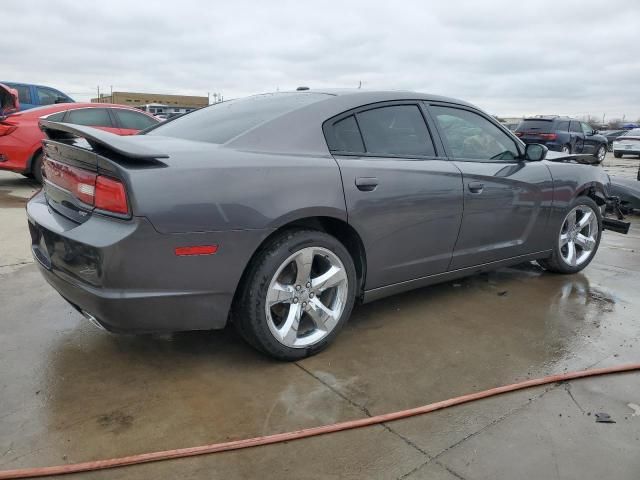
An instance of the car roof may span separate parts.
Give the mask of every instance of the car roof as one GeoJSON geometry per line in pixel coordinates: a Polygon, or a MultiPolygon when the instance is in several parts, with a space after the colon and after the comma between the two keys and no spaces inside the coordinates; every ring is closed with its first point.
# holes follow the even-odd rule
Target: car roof
{"type": "Polygon", "coordinates": [[[117,104],[99,103],[87,102],[83,103],[75,102],[71,103],[61,103],[42,106],[20,111],[11,114],[12,117],[21,117],[42,116],[63,111],[87,108],[116,108],[134,111],[142,113],[152,117],[152,115],[133,107],[117,104]]]}
{"type": "Polygon", "coordinates": [[[555,115],[536,115],[538,116],[527,117],[523,118],[523,121],[530,120],[540,120],[544,121],[563,120],[577,120],[571,117],[555,115]]]}

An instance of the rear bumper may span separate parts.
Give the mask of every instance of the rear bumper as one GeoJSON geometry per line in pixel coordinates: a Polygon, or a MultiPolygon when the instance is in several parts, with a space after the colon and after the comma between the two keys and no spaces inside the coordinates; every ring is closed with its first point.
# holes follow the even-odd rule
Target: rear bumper
{"type": "Polygon", "coordinates": [[[30,146],[24,143],[13,135],[0,137],[0,170],[7,170],[22,173],[27,173],[29,169],[29,163],[33,153],[30,149],[30,146]]]}
{"type": "Polygon", "coordinates": [[[42,191],[29,201],[27,208],[33,255],[46,281],[78,310],[95,318],[105,329],[116,332],[160,332],[217,329],[225,327],[235,290],[245,265],[252,253],[251,244],[259,241],[260,235],[256,231],[216,232],[185,234],[159,234],[147,219],[140,216],[126,222],[94,214],[85,223],[77,224],[50,210],[42,191]],[[215,244],[220,246],[218,253],[204,256],[178,257],[173,253],[177,246],[215,244]]]}
{"type": "Polygon", "coordinates": [[[613,147],[613,152],[616,153],[623,154],[636,155],[640,155],[640,148],[632,149],[622,149],[613,147]]]}

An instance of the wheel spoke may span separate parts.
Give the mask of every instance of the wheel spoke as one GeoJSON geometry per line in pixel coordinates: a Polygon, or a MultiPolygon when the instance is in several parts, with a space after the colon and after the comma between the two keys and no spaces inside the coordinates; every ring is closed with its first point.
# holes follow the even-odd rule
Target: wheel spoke
{"type": "Polygon", "coordinates": [[[584,229],[590,222],[594,214],[591,210],[589,210],[585,212],[584,213],[578,224],[577,224],[580,230],[584,229]]]}
{"type": "Polygon", "coordinates": [[[307,312],[314,322],[317,328],[328,332],[332,330],[338,321],[338,313],[328,308],[317,297],[310,300],[307,312]]]}
{"type": "Polygon", "coordinates": [[[290,345],[294,344],[297,337],[297,334],[302,313],[302,309],[300,305],[291,303],[287,317],[282,325],[278,330],[279,337],[287,344],[290,345]]]}
{"type": "Polygon", "coordinates": [[[575,227],[577,214],[576,210],[572,210],[569,214],[566,219],[567,231],[571,230],[575,227]]]}
{"type": "Polygon", "coordinates": [[[566,233],[560,235],[560,245],[561,247],[565,245],[569,242],[569,235],[566,233]]]}
{"type": "Polygon", "coordinates": [[[294,260],[296,264],[297,272],[295,281],[296,285],[302,285],[306,284],[309,280],[314,256],[313,250],[309,249],[302,249],[299,253],[294,260]]]}
{"type": "Polygon", "coordinates": [[[276,281],[270,288],[267,295],[267,305],[270,307],[277,304],[282,303],[290,303],[294,297],[294,286],[286,285],[276,281]]]}
{"type": "Polygon", "coordinates": [[[586,251],[590,251],[594,248],[595,244],[596,243],[594,238],[585,236],[579,233],[576,237],[575,242],[576,244],[586,251]]]}
{"type": "Polygon", "coordinates": [[[346,275],[343,269],[335,266],[331,266],[325,273],[311,280],[312,289],[316,290],[320,293],[330,288],[334,287],[338,285],[346,280],[346,275]]]}
{"type": "Polygon", "coordinates": [[[576,256],[576,251],[575,244],[572,240],[567,243],[567,253],[566,257],[565,257],[568,264],[572,266],[576,266],[577,259],[576,256]]]}

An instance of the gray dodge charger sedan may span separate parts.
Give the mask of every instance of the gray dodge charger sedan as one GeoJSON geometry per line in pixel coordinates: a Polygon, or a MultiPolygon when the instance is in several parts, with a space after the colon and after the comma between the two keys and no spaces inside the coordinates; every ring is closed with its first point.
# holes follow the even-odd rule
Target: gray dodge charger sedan
{"type": "Polygon", "coordinates": [[[491,117],[464,101],[412,92],[304,91],[259,95],[216,104],[169,121],[134,137],[122,137],[88,127],[44,121],[44,188],[26,205],[34,255],[45,278],[63,297],[96,325],[113,332],[147,332],[219,329],[231,322],[251,345],[276,358],[291,360],[318,353],[334,339],[358,301],[367,302],[395,293],[533,259],[549,271],[570,274],[584,269],[595,255],[602,234],[602,211],[608,196],[609,178],[600,167],[578,163],[575,158],[554,159],[543,145],[526,145],[491,117]]]}

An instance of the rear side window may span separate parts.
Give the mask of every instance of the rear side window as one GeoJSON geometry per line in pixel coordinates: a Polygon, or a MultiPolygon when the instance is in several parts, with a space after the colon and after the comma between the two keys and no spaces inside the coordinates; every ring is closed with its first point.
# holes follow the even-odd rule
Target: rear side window
{"type": "Polygon", "coordinates": [[[103,108],[88,108],[86,109],[71,110],[66,120],[67,123],[89,126],[112,127],[112,122],[107,110],[103,108]]]}
{"type": "Polygon", "coordinates": [[[25,85],[7,85],[11,88],[16,89],[18,93],[19,103],[30,104],[32,103],[31,92],[29,87],[25,85]]]}
{"type": "Polygon", "coordinates": [[[46,120],[53,121],[62,121],[66,112],[67,111],[63,111],[48,116],[47,118],[46,116],[46,120]]]}
{"type": "Polygon", "coordinates": [[[262,123],[276,118],[286,113],[327,98],[327,94],[312,93],[281,93],[260,95],[219,103],[200,109],[154,128],[148,135],[159,135],[220,144],[224,143],[262,123]]]}
{"type": "Polygon", "coordinates": [[[357,117],[367,153],[387,155],[410,156],[435,156],[434,146],[425,122],[418,106],[414,105],[398,105],[394,106],[382,107],[357,113],[357,117]]]}
{"type": "Polygon", "coordinates": [[[570,131],[573,132],[582,133],[582,129],[580,123],[576,121],[572,121],[570,125],[570,131]]]}
{"type": "Polygon", "coordinates": [[[569,126],[569,121],[558,121],[556,125],[556,126],[555,130],[561,132],[568,132],[569,126]]]}
{"type": "Polygon", "coordinates": [[[144,114],[129,110],[121,109],[111,109],[116,115],[119,121],[121,129],[143,130],[157,124],[157,121],[144,114]]]}
{"type": "Polygon", "coordinates": [[[553,122],[549,120],[525,120],[521,121],[516,130],[518,132],[528,132],[545,133],[549,133],[552,128],[553,122]]]}
{"type": "Polygon", "coordinates": [[[330,150],[337,151],[357,153],[361,153],[365,151],[364,147],[358,126],[353,115],[351,115],[333,124],[333,139],[330,146],[330,150]]]}

